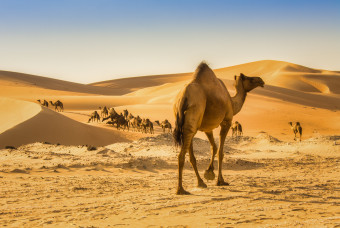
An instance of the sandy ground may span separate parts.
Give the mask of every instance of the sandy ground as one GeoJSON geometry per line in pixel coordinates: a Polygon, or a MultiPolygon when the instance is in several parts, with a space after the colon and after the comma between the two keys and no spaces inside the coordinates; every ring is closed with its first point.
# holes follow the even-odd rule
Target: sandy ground
{"type": "MultiPolygon", "coordinates": [[[[173,146],[171,136],[167,134],[142,139],[128,143],[118,143],[88,151],[86,147],[67,146],[36,143],[22,146],[15,150],[1,149],[0,172],[0,226],[22,227],[157,227],[161,225],[168,227],[290,227],[296,226],[311,227],[333,227],[340,226],[340,179],[340,137],[325,137],[313,138],[303,142],[282,142],[263,132],[256,137],[244,137],[238,140],[229,138],[225,146],[226,154],[224,162],[224,177],[231,185],[227,187],[216,187],[214,181],[207,182],[209,188],[203,189],[196,187],[196,178],[188,160],[184,172],[184,187],[193,194],[186,196],[175,196],[177,172],[176,150],[173,146]]],[[[209,156],[209,143],[204,140],[196,139],[194,144],[195,152],[201,174],[208,164],[209,156]]]]}
{"type": "MultiPolygon", "coordinates": [[[[242,72],[250,76],[261,76],[267,84],[264,88],[258,88],[249,93],[242,110],[233,118],[243,124],[244,138],[231,139],[230,134],[225,144],[224,177],[231,185],[227,187],[216,187],[214,181],[207,182],[209,188],[203,189],[197,188],[195,175],[187,158],[184,174],[184,187],[193,194],[186,196],[175,196],[177,180],[177,160],[178,148],[175,148],[170,134],[164,134],[154,121],[167,119],[174,125],[172,106],[175,96],[191,78],[191,73],[148,76],[113,80],[86,85],[37,76],[0,70],[0,227],[7,227],[235,227],[340,227],[340,175],[339,171],[340,141],[340,72],[309,68],[286,62],[265,60],[215,70],[216,75],[224,81],[231,95],[236,94],[233,85],[233,76],[242,72]],[[127,108],[131,114],[151,119],[155,127],[155,134],[144,134],[140,132],[117,130],[104,122],[87,123],[90,113],[104,106],[114,107],[118,113],[127,108]],[[289,121],[299,121],[303,128],[302,143],[294,141],[292,131],[288,125],[289,121]],[[51,101],[61,100],[64,104],[65,112],[56,112],[50,104],[48,108],[40,106],[36,99],[51,101]]],[[[204,134],[200,132],[195,137],[194,149],[201,175],[207,167],[210,157],[210,147],[204,134]]],[[[218,137],[218,127],[213,134],[218,137]]]]}

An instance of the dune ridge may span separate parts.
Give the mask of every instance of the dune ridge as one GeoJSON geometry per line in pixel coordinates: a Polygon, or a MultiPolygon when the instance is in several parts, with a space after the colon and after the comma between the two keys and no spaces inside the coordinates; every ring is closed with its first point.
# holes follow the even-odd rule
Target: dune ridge
{"type": "Polygon", "coordinates": [[[2,120],[0,126],[0,134],[13,127],[19,123],[23,122],[29,119],[38,114],[41,110],[41,109],[40,105],[29,102],[18,100],[2,97],[0,97],[0,106],[2,110],[0,113],[0,120],[2,120]]]}

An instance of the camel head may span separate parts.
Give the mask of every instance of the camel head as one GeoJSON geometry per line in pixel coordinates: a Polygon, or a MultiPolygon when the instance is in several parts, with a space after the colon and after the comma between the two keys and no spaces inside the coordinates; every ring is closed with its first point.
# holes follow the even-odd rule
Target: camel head
{"type": "Polygon", "coordinates": [[[250,77],[246,76],[242,73],[241,72],[240,76],[234,76],[236,85],[237,88],[239,84],[242,83],[243,87],[247,93],[248,92],[249,92],[255,88],[259,86],[264,87],[264,81],[259,77],[250,77]]]}

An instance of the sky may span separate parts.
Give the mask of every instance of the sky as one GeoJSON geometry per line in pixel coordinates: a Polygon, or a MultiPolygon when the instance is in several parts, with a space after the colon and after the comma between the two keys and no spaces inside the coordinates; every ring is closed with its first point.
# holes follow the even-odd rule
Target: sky
{"type": "Polygon", "coordinates": [[[202,60],[208,62],[213,69],[266,59],[286,61],[310,67],[331,70],[340,70],[340,1],[318,0],[162,0],[0,0],[0,70],[15,71],[82,83],[88,83],[124,77],[188,72],[192,72],[202,60]]]}

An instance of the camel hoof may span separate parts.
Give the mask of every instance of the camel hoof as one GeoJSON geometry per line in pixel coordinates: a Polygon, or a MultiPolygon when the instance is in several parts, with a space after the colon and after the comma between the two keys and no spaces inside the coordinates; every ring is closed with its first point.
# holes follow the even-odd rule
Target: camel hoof
{"type": "Polygon", "coordinates": [[[211,170],[207,169],[209,170],[206,170],[204,174],[204,178],[207,180],[214,180],[215,178],[215,173],[211,170]]]}
{"type": "Polygon", "coordinates": [[[190,192],[187,191],[182,188],[179,188],[176,193],[178,195],[190,195],[190,192]]]}
{"type": "Polygon", "coordinates": [[[203,188],[207,188],[207,186],[203,181],[202,179],[200,182],[199,181],[197,187],[203,188]]]}
{"type": "Polygon", "coordinates": [[[218,181],[217,184],[217,186],[229,186],[229,183],[228,183],[223,180],[222,181],[218,181]]]}

